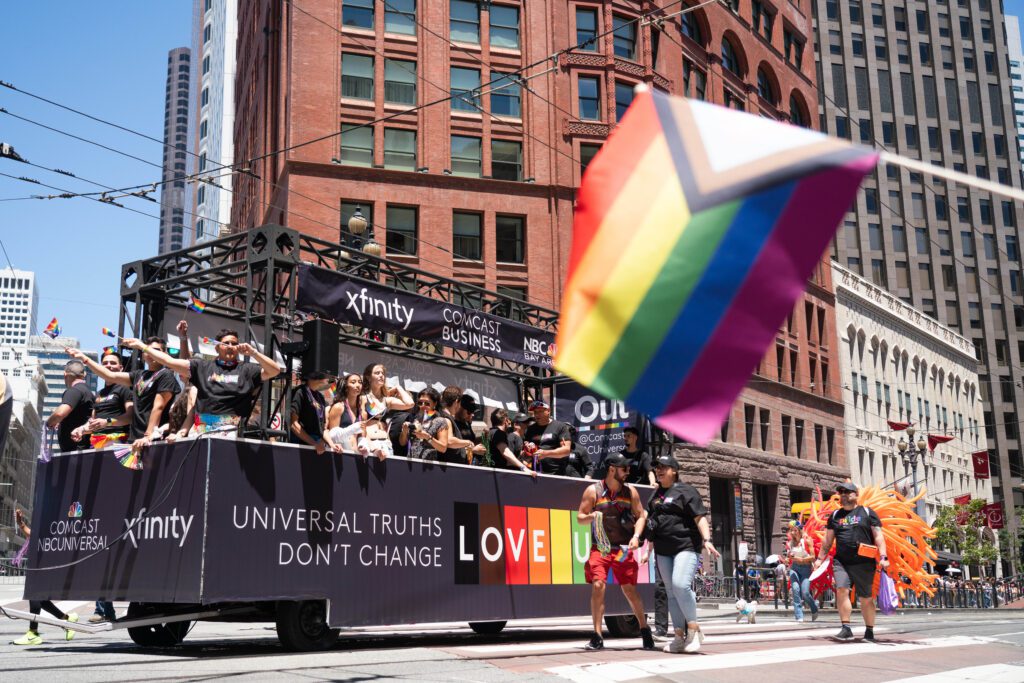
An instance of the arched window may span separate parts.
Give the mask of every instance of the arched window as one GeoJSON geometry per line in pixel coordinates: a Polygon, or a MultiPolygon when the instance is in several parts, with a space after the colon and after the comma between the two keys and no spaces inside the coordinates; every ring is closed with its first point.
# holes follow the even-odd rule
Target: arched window
{"type": "Polygon", "coordinates": [[[741,77],[740,64],[734,45],[727,39],[723,37],[721,48],[721,55],[723,68],[741,77]]]}
{"type": "Polygon", "coordinates": [[[775,106],[779,103],[772,80],[765,69],[762,66],[757,73],[757,81],[758,93],[761,98],[775,106]]]}
{"type": "Polygon", "coordinates": [[[695,12],[689,11],[680,16],[681,31],[683,35],[688,37],[699,44],[704,45],[705,42],[701,28],[695,12]]]}
{"type": "Polygon", "coordinates": [[[807,128],[809,125],[809,121],[801,100],[795,93],[791,95],[789,103],[790,113],[790,122],[794,125],[807,128]]]}

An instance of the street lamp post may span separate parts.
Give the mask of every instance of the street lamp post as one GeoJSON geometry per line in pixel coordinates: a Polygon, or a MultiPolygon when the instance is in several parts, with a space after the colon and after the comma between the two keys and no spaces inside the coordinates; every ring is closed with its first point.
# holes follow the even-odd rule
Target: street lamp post
{"type": "MultiPolygon", "coordinates": [[[[901,457],[905,465],[909,464],[912,472],[912,480],[914,495],[918,494],[917,468],[919,459],[923,465],[927,450],[927,443],[922,435],[914,444],[914,438],[916,430],[912,427],[908,427],[906,431],[910,442],[901,438],[897,446],[901,457]]],[[[915,513],[924,520],[925,514],[925,508],[923,499],[919,499],[915,505],[915,513]]]]}

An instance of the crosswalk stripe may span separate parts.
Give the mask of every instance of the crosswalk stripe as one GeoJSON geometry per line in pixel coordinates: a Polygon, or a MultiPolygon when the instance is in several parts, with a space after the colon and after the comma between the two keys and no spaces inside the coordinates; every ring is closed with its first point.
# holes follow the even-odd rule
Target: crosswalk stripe
{"type": "Polygon", "coordinates": [[[662,656],[656,659],[584,665],[571,665],[548,668],[546,672],[582,683],[590,683],[595,680],[612,681],[626,681],[671,674],[732,668],[770,666],[795,662],[865,654],[888,654],[933,648],[961,647],[991,643],[992,639],[980,637],[956,636],[946,638],[924,639],[916,642],[884,644],[864,643],[852,643],[748,651],[739,656],[735,653],[700,656],[675,655],[671,657],[662,656]]]}
{"type": "MultiPolygon", "coordinates": [[[[510,644],[495,644],[468,646],[449,648],[453,652],[482,655],[491,654],[507,654],[537,652],[568,651],[583,650],[584,645],[583,641],[564,641],[560,642],[510,644]]],[[[763,641],[767,639],[780,640],[823,637],[826,627],[821,628],[765,631],[748,633],[709,635],[705,645],[711,645],[722,643],[749,642],[763,641]]],[[[641,642],[637,639],[605,640],[605,648],[613,650],[636,650],[641,642]]],[[[891,630],[887,627],[878,627],[874,630],[879,633],[891,630]]],[[[702,626],[702,630],[708,631],[707,626],[702,626]]]]}
{"type": "Polygon", "coordinates": [[[900,679],[888,683],[962,683],[966,681],[983,681],[987,683],[1020,683],[1024,678],[1024,666],[1013,664],[991,664],[964,668],[938,673],[900,679]]]}

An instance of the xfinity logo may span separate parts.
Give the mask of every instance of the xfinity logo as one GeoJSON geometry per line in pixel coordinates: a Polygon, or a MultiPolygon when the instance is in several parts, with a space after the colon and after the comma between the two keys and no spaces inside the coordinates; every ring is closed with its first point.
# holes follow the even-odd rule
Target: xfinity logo
{"type": "Polygon", "coordinates": [[[176,508],[172,509],[171,514],[160,517],[146,517],[146,508],[142,508],[134,519],[124,519],[128,540],[132,543],[133,547],[138,548],[138,541],[145,540],[168,539],[179,539],[179,548],[183,547],[192,524],[195,515],[186,516],[177,514],[176,508]]]}
{"type": "Polygon", "coordinates": [[[367,289],[363,288],[359,293],[344,291],[348,299],[345,309],[353,311],[359,321],[363,321],[365,316],[375,316],[398,322],[402,325],[402,329],[407,329],[411,323],[414,311],[413,307],[404,307],[396,296],[394,302],[367,296],[367,289]]]}

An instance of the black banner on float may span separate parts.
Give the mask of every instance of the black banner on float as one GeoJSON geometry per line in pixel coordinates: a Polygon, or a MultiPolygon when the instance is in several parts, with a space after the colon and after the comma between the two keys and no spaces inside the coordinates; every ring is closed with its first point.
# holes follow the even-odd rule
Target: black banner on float
{"type": "Polygon", "coordinates": [[[396,334],[480,354],[538,367],[551,368],[555,338],[555,334],[497,316],[412,293],[353,278],[343,273],[303,264],[299,269],[297,307],[303,311],[320,315],[338,322],[396,334]]]}
{"type": "MultiPolygon", "coordinates": [[[[124,469],[109,451],[57,457],[39,467],[29,567],[53,569],[28,573],[25,590],[26,599],[104,599],[166,603],[242,603],[284,600],[329,600],[329,624],[343,626],[581,616],[589,613],[590,587],[585,583],[584,564],[591,549],[590,526],[578,523],[575,515],[587,481],[456,465],[441,465],[395,457],[382,462],[353,455],[324,456],[307,447],[263,442],[210,439],[147,448],[142,472],[124,469]],[[138,518],[131,538],[113,540],[138,518]],[[88,559],[83,559],[105,544],[111,548],[88,559]]],[[[642,594],[650,601],[654,568],[645,562],[639,572],[642,594]]],[[[607,594],[609,614],[629,613],[620,590],[607,594]]]]}
{"type": "Polygon", "coordinates": [[[629,408],[624,402],[606,398],[574,382],[566,381],[554,385],[554,417],[577,428],[576,442],[585,447],[592,462],[596,464],[601,462],[610,454],[620,452],[625,448],[624,429],[631,426],[640,430],[639,446],[642,451],[649,437],[645,418],[639,413],[629,408]]]}

